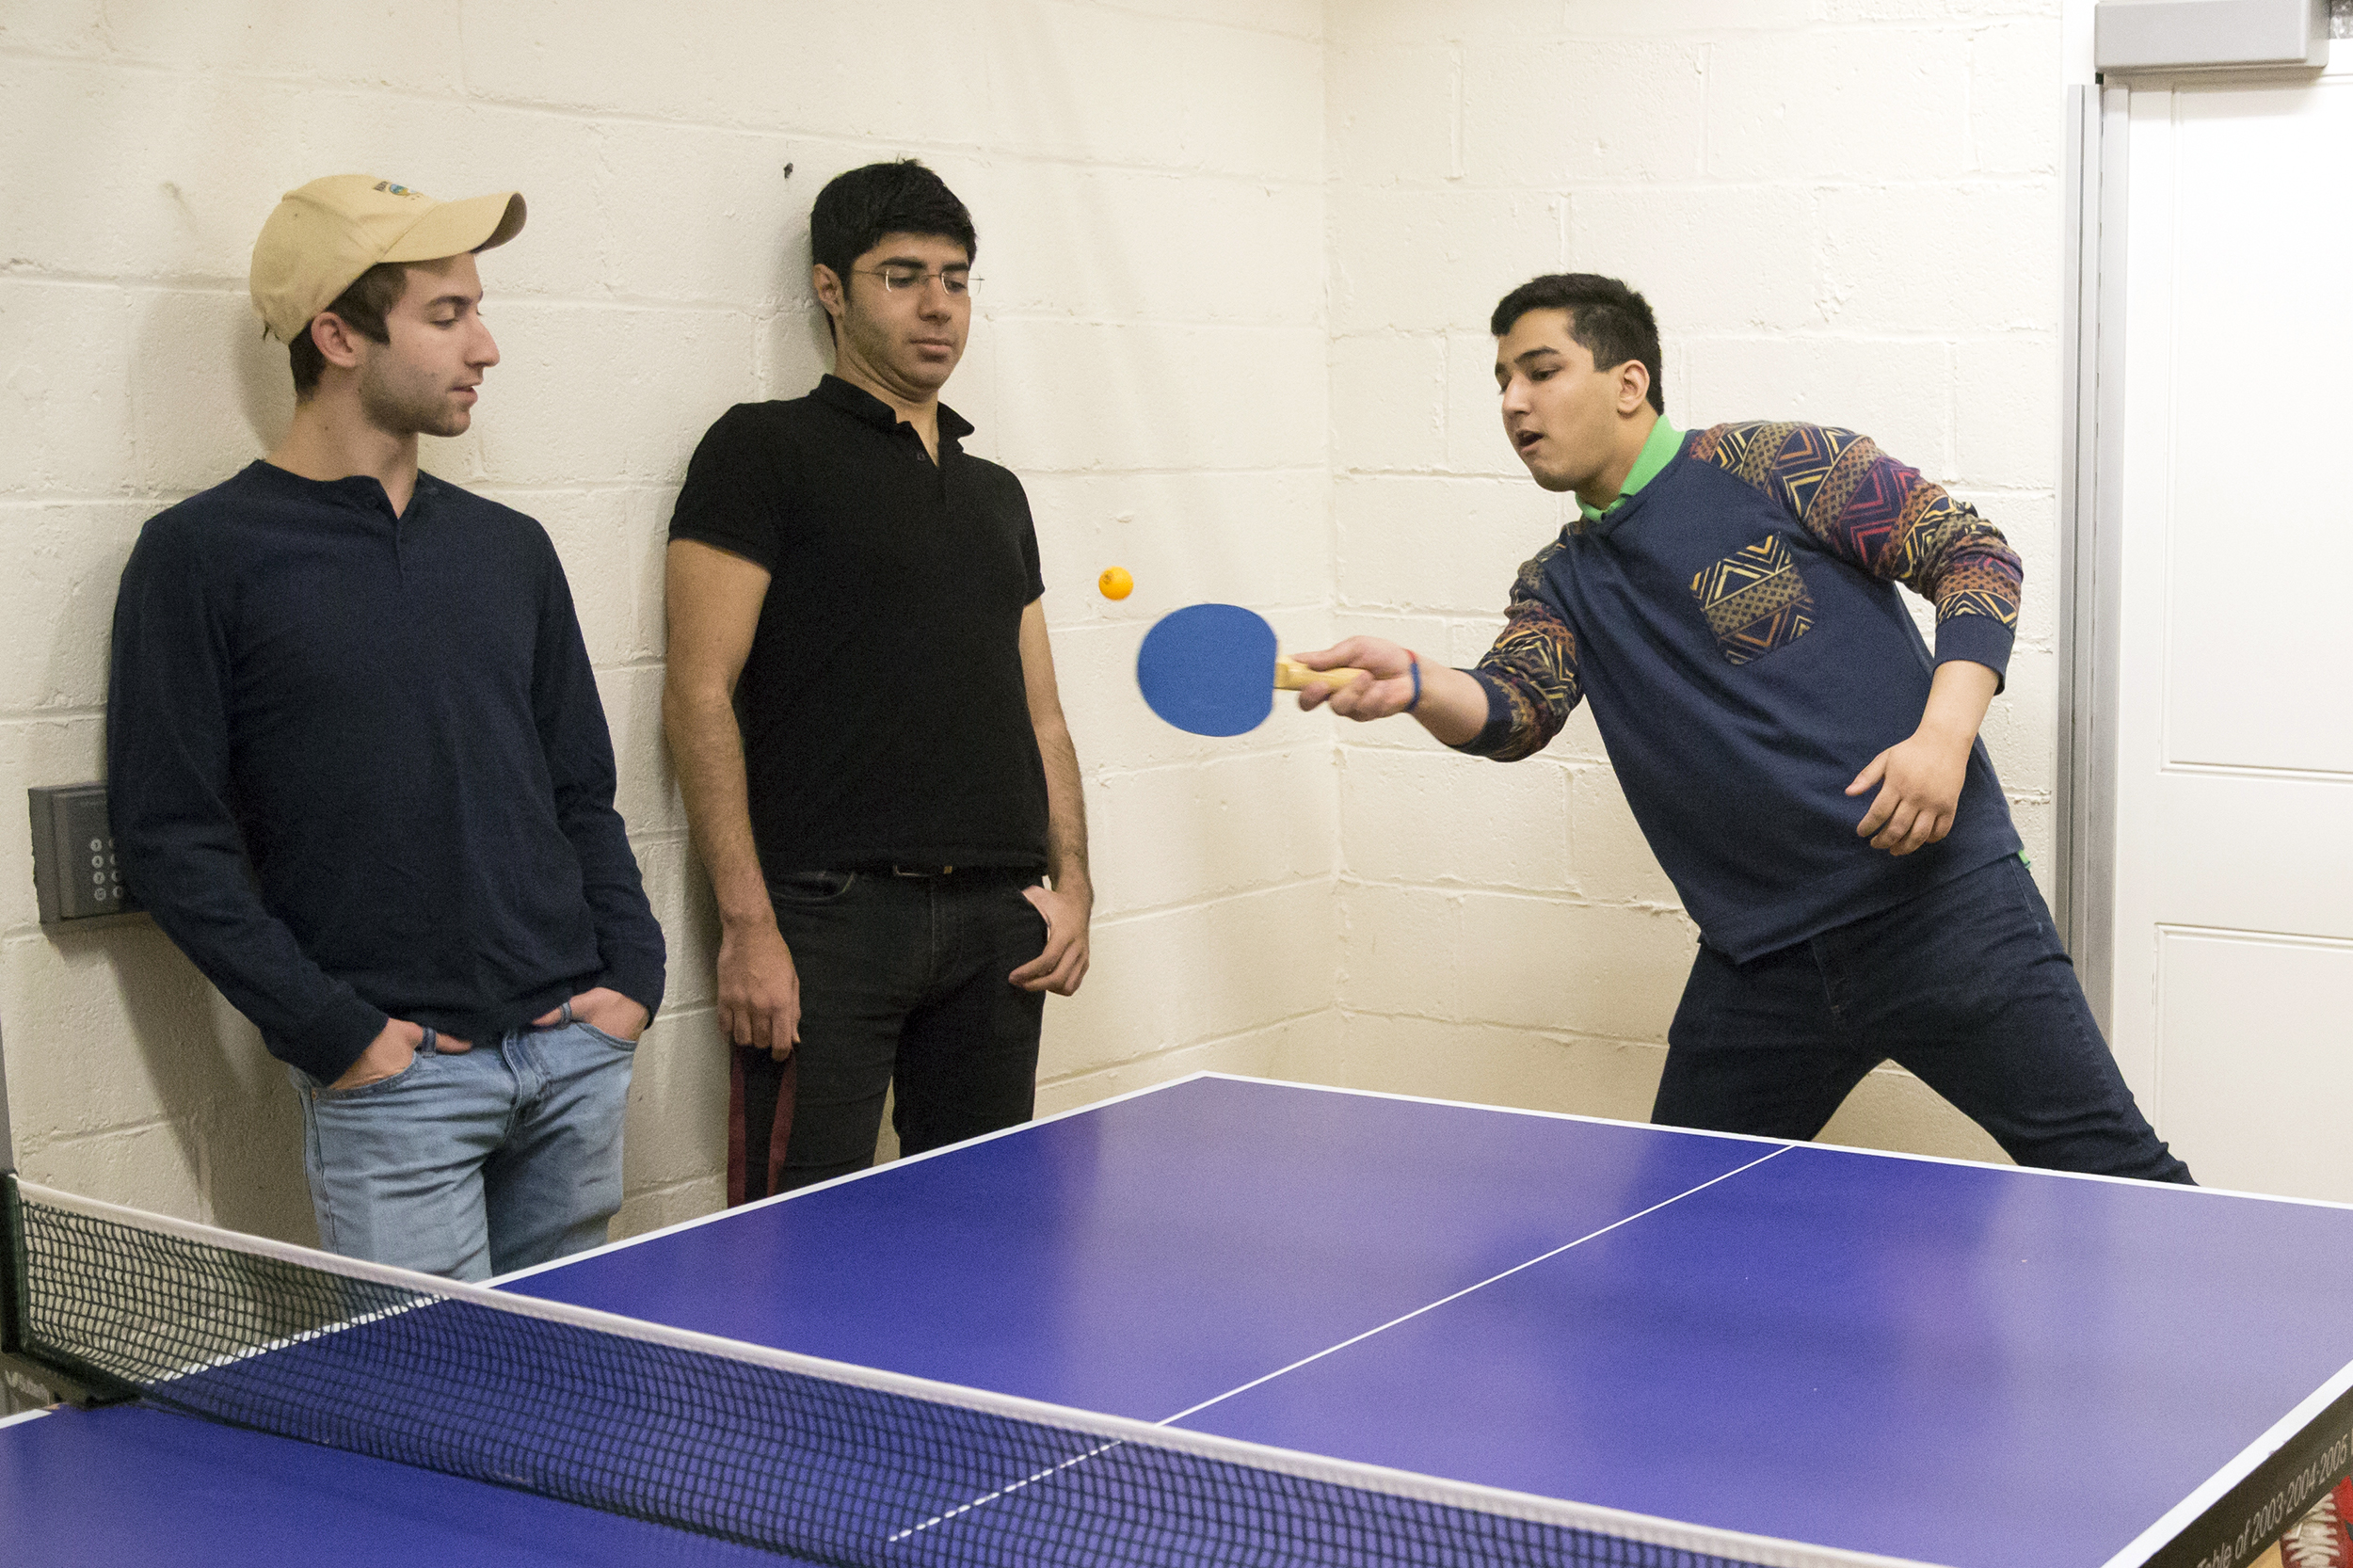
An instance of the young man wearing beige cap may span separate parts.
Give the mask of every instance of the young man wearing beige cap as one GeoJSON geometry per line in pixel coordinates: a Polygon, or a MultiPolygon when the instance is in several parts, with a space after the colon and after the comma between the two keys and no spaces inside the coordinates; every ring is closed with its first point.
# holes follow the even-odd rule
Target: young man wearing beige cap
{"type": "Polygon", "coordinates": [[[251,297],[269,332],[288,344],[298,403],[287,437],[265,459],[150,520],[125,569],[116,611],[108,730],[111,817],[127,881],[171,938],[248,1018],[289,1069],[302,1099],[306,1165],[323,1243],[340,1253],[476,1279],[597,1244],[619,1201],[622,1114],[634,1044],[663,994],[664,949],[616,811],[610,740],[564,574],[547,535],[533,520],[418,471],[418,435],[460,435],[497,350],[482,318],[475,254],[520,231],[525,203],[513,192],[444,204],[392,182],[345,174],[290,191],[264,225],[252,257],[251,297]]]}

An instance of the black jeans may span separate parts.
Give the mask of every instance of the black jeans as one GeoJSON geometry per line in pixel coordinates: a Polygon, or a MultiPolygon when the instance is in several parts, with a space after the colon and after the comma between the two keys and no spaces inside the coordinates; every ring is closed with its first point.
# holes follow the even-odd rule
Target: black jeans
{"type": "Polygon", "coordinates": [[[2144,1119],[2100,1034],[2043,901],[2027,870],[2014,855],[1952,880],[1901,904],[1737,966],[1703,945],[1670,1032],[1670,1051],[1652,1116],[1657,1123],[1801,1140],[1814,1138],[1855,1084],[1883,1060],[1896,1060],[1983,1128],[2020,1164],[2185,1183],[2191,1176],[2144,1119]]]}
{"type": "MultiPolygon", "coordinates": [[[[903,1154],[914,1154],[1023,1122],[1032,1114],[1044,993],[1019,990],[1006,977],[1044,949],[1047,921],[1021,891],[1038,879],[1032,872],[961,869],[939,875],[904,876],[887,872],[810,872],[771,878],[771,901],[798,973],[802,1007],[792,1128],[778,1192],[867,1168],[872,1160],[887,1090],[895,1089],[893,1122],[903,1154]]],[[[782,1070],[763,1051],[745,1054],[745,1168],[757,1197],[767,1168],[767,1133],[782,1070]]]]}

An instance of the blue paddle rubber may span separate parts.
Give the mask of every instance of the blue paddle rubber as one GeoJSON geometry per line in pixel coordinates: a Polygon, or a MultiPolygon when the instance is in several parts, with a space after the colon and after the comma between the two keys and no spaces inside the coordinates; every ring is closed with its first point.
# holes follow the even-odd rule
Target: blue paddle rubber
{"type": "Polygon", "coordinates": [[[1248,609],[1225,603],[1200,603],[1180,608],[1160,618],[1145,635],[1137,657],[1137,680],[1144,700],[1156,714],[1176,728],[1204,736],[1232,736],[1249,731],[1263,722],[1272,712],[1277,644],[1274,631],[1265,619],[1248,609]]]}

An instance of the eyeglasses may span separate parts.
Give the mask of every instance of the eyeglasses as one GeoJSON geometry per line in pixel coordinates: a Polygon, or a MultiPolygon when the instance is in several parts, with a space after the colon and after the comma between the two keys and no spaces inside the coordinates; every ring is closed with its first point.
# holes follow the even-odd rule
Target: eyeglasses
{"type": "Polygon", "coordinates": [[[959,266],[929,270],[911,264],[888,264],[878,268],[852,270],[878,278],[887,292],[920,290],[936,277],[950,296],[961,297],[969,296],[981,280],[971,275],[967,267],[959,266]]]}

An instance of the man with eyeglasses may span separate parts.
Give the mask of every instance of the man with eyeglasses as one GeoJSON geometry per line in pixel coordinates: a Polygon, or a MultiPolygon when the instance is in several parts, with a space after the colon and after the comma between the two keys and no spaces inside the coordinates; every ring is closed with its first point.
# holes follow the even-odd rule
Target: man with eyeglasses
{"type": "Polygon", "coordinates": [[[722,917],[715,1003],[732,1055],[728,1188],[732,1204],[862,1169],[872,1160],[887,1090],[902,1153],[915,1153],[1024,1121],[1031,1115],[1044,993],[1074,994],[1087,968],[1091,898],[1079,769],[1056,690],[1034,529],[1018,479],[961,447],[973,426],[938,400],[964,350],[970,323],[975,232],[968,210],[935,172],[912,160],[859,167],[828,183],[811,210],[812,284],[833,337],[836,366],[806,397],[731,408],[697,447],[674,513],[667,553],[668,644],[664,718],[696,842],[722,917]]]}

